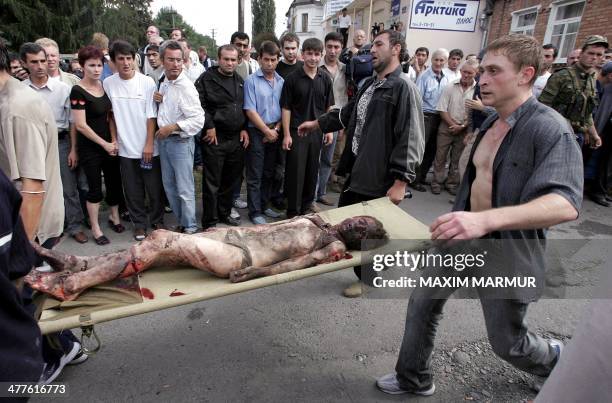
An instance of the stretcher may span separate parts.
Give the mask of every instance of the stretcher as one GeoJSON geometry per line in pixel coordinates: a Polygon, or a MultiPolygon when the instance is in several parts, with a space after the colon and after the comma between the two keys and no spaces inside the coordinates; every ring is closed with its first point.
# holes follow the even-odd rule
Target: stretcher
{"type": "MultiPolygon", "coordinates": [[[[79,327],[89,336],[95,324],[229,295],[288,282],[352,267],[367,262],[361,262],[361,251],[350,251],[346,259],[305,269],[255,279],[240,283],[232,283],[227,279],[222,279],[192,268],[176,267],[167,267],[155,268],[130,278],[115,280],[85,291],[76,300],[62,302],[49,297],[43,302],[39,325],[43,334],[79,327]]],[[[429,232],[426,226],[390,202],[387,197],[318,213],[324,220],[332,224],[336,224],[346,218],[358,215],[372,215],[382,222],[391,239],[414,240],[406,242],[407,248],[415,251],[424,249],[428,245],[429,232]]]]}

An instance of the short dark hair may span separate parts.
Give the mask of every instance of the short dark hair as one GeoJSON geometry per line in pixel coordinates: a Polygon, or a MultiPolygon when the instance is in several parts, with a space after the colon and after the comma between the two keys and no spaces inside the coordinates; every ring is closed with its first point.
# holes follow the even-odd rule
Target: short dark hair
{"type": "Polygon", "coordinates": [[[415,51],[415,56],[416,54],[416,53],[421,52],[425,52],[427,56],[429,56],[429,52],[430,53],[428,48],[426,47],[418,47],[415,51]]]}
{"type": "Polygon", "coordinates": [[[79,64],[84,67],[86,61],[90,59],[99,59],[104,64],[104,54],[100,48],[92,45],[88,45],[80,49],[77,56],[79,64]]]}
{"type": "Polygon", "coordinates": [[[273,55],[279,57],[280,55],[280,49],[276,43],[272,41],[263,41],[259,48],[258,54],[259,56],[263,56],[263,54],[273,55]]]}
{"type": "Polygon", "coordinates": [[[240,54],[240,53],[237,47],[232,44],[227,44],[218,48],[218,50],[217,55],[220,60],[222,52],[223,51],[234,51],[240,54]]]}
{"type": "Polygon", "coordinates": [[[116,40],[110,45],[109,55],[112,61],[114,62],[118,54],[126,55],[130,55],[135,59],[135,48],[128,42],[124,40],[116,40]]]}
{"type": "Polygon", "coordinates": [[[250,40],[249,36],[245,32],[237,31],[231,35],[230,43],[233,44],[235,40],[236,39],[243,40],[247,39],[246,40],[250,42],[250,40]]]}
{"type": "Polygon", "coordinates": [[[344,9],[343,7],[341,11],[347,11],[347,9],[345,6],[344,9]]]}
{"type": "Polygon", "coordinates": [[[320,39],[316,38],[307,38],[303,43],[301,48],[302,52],[309,51],[317,51],[322,53],[324,48],[323,43],[320,39]]]}
{"type": "Polygon", "coordinates": [[[160,46],[159,46],[155,44],[151,44],[146,47],[147,53],[149,50],[154,51],[159,53],[160,46]]]}
{"type": "Polygon", "coordinates": [[[403,39],[402,34],[398,31],[390,29],[386,29],[378,33],[376,37],[386,34],[388,34],[390,47],[397,46],[395,45],[400,45],[400,52],[398,56],[400,61],[404,60],[405,56],[406,50],[405,40],[403,39]]]}
{"type": "Polygon", "coordinates": [[[558,54],[558,48],[554,45],[550,43],[542,46],[542,49],[547,50],[553,49],[553,58],[556,59],[558,54]]]}
{"type": "Polygon", "coordinates": [[[8,52],[9,63],[15,61],[15,60],[20,61],[20,59],[19,54],[18,54],[14,52],[8,52]]]}
{"type": "Polygon", "coordinates": [[[21,45],[19,52],[21,58],[25,63],[27,55],[27,54],[31,54],[36,55],[43,51],[46,57],[46,52],[42,46],[32,42],[26,42],[21,45]]]}
{"type": "Polygon", "coordinates": [[[181,58],[185,57],[183,49],[181,45],[178,41],[170,40],[168,40],[164,42],[163,43],[159,49],[160,56],[163,60],[165,52],[167,49],[172,50],[180,50],[181,52],[181,58]]]}
{"type": "Polygon", "coordinates": [[[298,47],[299,47],[300,43],[300,39],[299,38],[294,32],[285,32],[281,37],[279,41],[282,49],[283,46],[284,48],[284,43],[287,42],[296,42],[298,47]]]}
{"type": "Polygon", "coordinates": [[[324,39],[324,43],[326,43],[329,41],[336,41],[341,43],[342,46],[343,42],[343,37],[340,33],[336,32],[331,32],[327,34],[324,39]]]}
{"type": "Polygon", "coordinates": [[[462,50],[460,49],[452,49],[449,53],[449,58],[455,56],[459,56],[460,59],[463,59],[464,54],[462,50]]]}
{"type": "Polygon", "coordinates": [[[10,71],[10,56],[5,44],[4,41],[0,40],[0,71],[10,71]]]}

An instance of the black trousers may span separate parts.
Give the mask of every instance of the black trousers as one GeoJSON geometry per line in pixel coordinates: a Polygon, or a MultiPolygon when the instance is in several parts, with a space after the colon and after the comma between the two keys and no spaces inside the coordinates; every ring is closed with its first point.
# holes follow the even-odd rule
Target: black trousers
{"type": "Polygon", "coordinates": [[[420,183],[425,181],[428,172],[431,167],[435,157],[437,146],[437,133],[441,120],[440,114],[424,113],[425,139],[426,143],[423,158],[421,164],[417,169],[416,174],[416,183],[420,183]]]}
{"type": "Polygon", "coordinates": [[[303,137],[298,136],[296,131],[292,131],[291,136],[293,141],[291,148],[287,153],[285,173],[285,194],[287,198],[287,217],[291,218],[299,214],[303,214],[311,205],[314,201],[318,175],[320,154],[322,146],[322,135],[320,131],[313,132],[303,137]]]}
{"type": "Polygon", "coordinates": [[[125,199],[127,208],[130,214],[130,217],[135,229],[146,229],[147,225],[147,210],[145,200],[148,200],[148,219],[151,226],[163,223],[164,205],[163,206],[164,191],[161,176],[161,169],[159,156],[152,158],[152,169],[148,170],[140,168],[141,160],[122,157],[120,157],[120,166],[125,199]]]}
{"type": "Polygon", "coordinates": [[[596,158],[595,163],[595,176],[585,180],[585,192],[594,196],[604,196],[607,194],[608,184],[608,178],[609,162],[612,149],[612,145],[610,143],[612,140],[612,124],[608,123],[605,127],[603,132],[598,134],[603,140],[600,149],[594,150],[587,146],[582,146],[583,155],[583,159],[585,166],[589,164],[591,158],[596,158]]]}
{"type": "Polygon", "coordinates": [[[119,165],[119,157],[111,156],[103,150],[79,152],[79,156],[82,168],[87,178],[88,186],[87,201],[91,203],[99,203],[104,199],[109,206],[117,206],[123,197],[122,192],[121,177],[119,165]],[[106,198],[102,191],[102,174],[103,174],[106,193],[106,198]]]}
{"type": "Polygon", "coordinates": [[[231,213],[233,189],[241,179],[244,163],[244,149],[239,137],[239,133],[231,134],[217,133],[217,145],[201,141],[203,167],[202,196],[203,202],[203,208],[202,225],[204,229],[214,226],[218,223],[220,218],[227,218],[231,213]]]}

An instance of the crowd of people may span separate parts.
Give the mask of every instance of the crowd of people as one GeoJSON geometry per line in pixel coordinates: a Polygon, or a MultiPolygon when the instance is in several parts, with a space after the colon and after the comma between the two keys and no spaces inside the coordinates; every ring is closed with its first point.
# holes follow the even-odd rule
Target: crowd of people
{"type": "MultiPolygon", "coordinates": [[[[89,225],[94,242],[102,246],[111,242],[100,225],[101,201],[108,205],[108,228],[119,234],[126,230],[122,222],[131,221],[134,239],[141,242],[149,230],[167,229],[163,215],[170,211],[177,217],[174,231],[189,234],[215,227],[219,223],[235,226],[242,224],[238,209],[247,209],[252,224],[318,212],[321,205],[335,205],[327,191],[340,192],[338,207],[385,196],[398,205],[409,192],[408,188],[440,194],[443,189],[455,197],[455,209],[472,214],[442,216],[432,226],[432,237],[482,236],[489,232],[519,229],[512,225],[493,227],[478,219],[489,209],[524,200],[514,187],[505,196],[491,190],[503,186],[492,179],[493,158],[499,147],[510,147],[500,140],[516,126],[529,133],[545,129],[525,120],[517,111],[538,112],[550,127],[566,128],[541,105],[548,105],[567,118],[578,146],[582,147],[588,195],[599,204],[608,205],[607,181],[612,105],[612,64],[606,38],[593,36],[568,56],[568,66],[553,72],[557,50],[552,44],[533,50],[533,39],[505,39],[488,50],[503,55],[503,59],[482,66],[484,54],[464,56],[462,49],[416,49],[413,59],[408,56],[402,30],[378,28],[368,45],[365,31],[355,29],[351,44],[346,44],[350,18],[340,31],[302,41],[290,31],[276,41],[263,41],[252,59],[250,37],[244,32],[234,32],[228,44],[218,47],[217,60],[212,62],[205,47],[193,50],[180,29],[174,29],[165,41],[156,26],[147,27],[145,46],[139,48],[121,39],[110,41],[99,32],[78,53],[63,71],[57,42],[45,37],[21,45],[18,54],[9,54],[3,44],[1,69],[14,78],[3,79],[0,167],[21,192],[25,237],[51,249],[65,231],[80,243],[89,241],[83,226],[89,225]],[[202,214],[198,225],[194,172],[202,173],[202,214]],[[511,69],[520,71],[511,77],[522,92],[518,95],[505,88],[500,77],[511,69]],[[474,187],[490,192],[485,198],[469,196],[474,187]],[[524,52],[526,59],[518,62],[508,49],[524,52]],[[241,197],[242,181],[246,180],[246,202],[241,197]],[[520,96],[524,104],[505,105],[520,96]],[[483,226],[465,225],[470,218],[483,226]],[[485,130],[497,134],[483,138],[485,130]],[[476,175],[482,168],[488,176],[476,175]]],[[[583,171],[575,166],[570,178],[558,172],[557,159],[537,154],[532,164],[550,165],[549,181],[571,182],[571,186],[550,189],[535,180],[526,182],[534,199],[557,194],[565,203],[549,197],[543,201],[557,206],[556,217],[542,217],[526,226],[534,229],[571,219],[582,195],[574,178],[583,171]]],[[[391,394],[408,390],[426,395],[435,390],[425,361],[410,361],[416,331],[407,329],[397,369],[398,375],[379,379],[379,387],[391,394]]],[[[525,350],[520,358],[506,357],[516,365],[531,372],[548,373],[558,358],[558,348],[531,334],[531,346],[540,352],[540,362],[532,363],[525,350]]],[[[70,331],[58,335],[66,354],[49,358],[43,379],[52,382],[65,364],[85,359],[70,331]]],[[[551,153],[573,162],[575,144],[551,145],[551,153]]],[[[441,306],[414,304],[408,316],[436,315],[441,306]]],[[[347,298],[361,295],[360,282],[345,289],[347,298]]],[[[529,155],[529,145],[540,140],[525,137],[525,153],[529,155]]],[[[512,347],[513,339],[496,346],[504,351],[512,347]]]]}

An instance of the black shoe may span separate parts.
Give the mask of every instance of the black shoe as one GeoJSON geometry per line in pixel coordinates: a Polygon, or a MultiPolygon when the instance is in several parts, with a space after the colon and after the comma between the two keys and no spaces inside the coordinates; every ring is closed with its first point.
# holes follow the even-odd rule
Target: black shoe
{"type": "Polygon", "coordinates": [[[612,202],[612,196],[606,195],[605,196],[605,200],[609,202],[612,202]]]}
{"type": "Polygon", "coordinates": [[[232,226],[238,226],[241,224],[241,220],[240,219],[236,219],[230,216],[228,216],[219,220],[221,221],[219,222],[232,226]]]}
{"type": "Polygon", "coordinates": [[[415,183],[411,183],[410,186],[417,191],[422,192],[426,192],[426,188],[425,187],[422,183],[418,182],[413,182],[415,183]]]}
{"type": "Polygon", "coordinates": [[[594,202],[600,205],[605,207],[609,207],[610,206],[610,202],[607,201],[605,196],[601,194],[589,194],[588,197],[594,202]]]}

